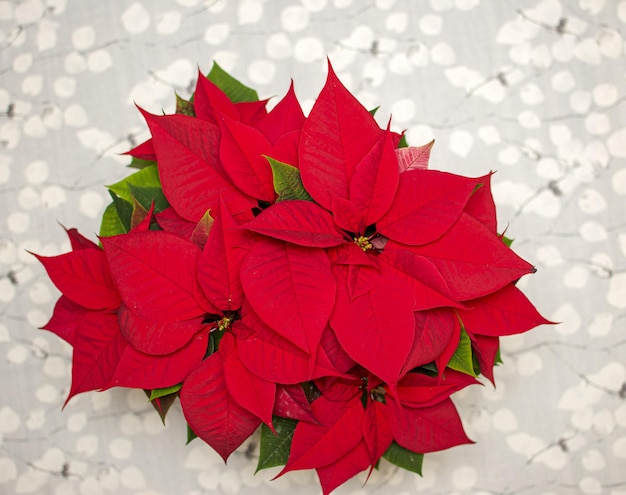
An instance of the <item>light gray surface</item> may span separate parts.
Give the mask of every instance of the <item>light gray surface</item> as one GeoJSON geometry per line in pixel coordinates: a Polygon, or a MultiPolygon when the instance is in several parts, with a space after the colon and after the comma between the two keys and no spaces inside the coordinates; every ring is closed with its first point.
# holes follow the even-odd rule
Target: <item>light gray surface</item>
{"type": "Polygon", "coordinates": [[[476,494],[626,494],[626,197],[625,33],[626,1],[608,0],[433,0],[171,1],[30,0],[0,2],[0,322],[0,494],[206,494],[321,493],[311,472],[296,473],[269,483],[275,471],[254,475],[254,447],[234,454],[227,466],[199,440],[185,447],[185,425],[178,406],[171,412],[166,429],[138,391],[117,390],[80,396],[60,411],[69,386],[71,349],[54,336],[35,328],[47,321],[58,293],[25,249],[50,255],[70,249],[58,221],[93,238],[108,197],[103,186],[126,176],[126,158],[116,155],[147,134],[133,101],[153,112],[173,107],[173,90],[188,96],[198,68],[207,73],[213,59],[266,97],[283,95],[293,77],[298,96],[308,109],[323,83],[327,53],[340,77],[369,108],[379,105],[381,123],[393,114],[395,129],[407,129],[411,144],[423,144],[435,136],[431,167],[468,175],[482,175],[492,170],[500,224],[515,241],[516,250],[540,269],[520,285],[546,316],[563,323],[502,340],[504,364],[496,370],[497,387],[473,387],[454,399],[470,435],[477,443],[426,456],[423,479],[383,464],[363,488],[361,476],[335,492],[339,494],[476,494]]]}

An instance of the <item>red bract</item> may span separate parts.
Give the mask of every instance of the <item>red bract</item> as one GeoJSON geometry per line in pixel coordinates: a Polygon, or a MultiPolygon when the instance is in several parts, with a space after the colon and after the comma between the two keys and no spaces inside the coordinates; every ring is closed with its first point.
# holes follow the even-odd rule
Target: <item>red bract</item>
{"type": "Polygon", "coordinates": [[[269,113],[263,99],[215,65],[207,78],[200,75],[191,101],[178,97],[176,115],[153,115],[142,111],[152,137],[129,152],[139,171],[110,188],[113,202],[104,212],[99,246],[70,228],[71,252],[56,257],[38,257],[62,294],[45,328],[73,345],[71,397],[78,393],[118,386],[148,389],[150,399],[162,418],[178,395],[191,430],[226,459],[262,424],[259,469],[284,464],[284,471],[315,468],[325,495],[359,472],[374,468],[382,458],[419,473],[422,454],[469,442],[450,396],[474,382],[480,373],[493,382],[500,338],[548,323],[514,284],[535,269],[512,251],[498,229],[489,173],[476,179],[427,169],[434,142],[416,147],[404,147],[404,137],[378,125],[370,112],[343,86],[329,65],[327,82],[306,118],[292,87],[269,113]]]}

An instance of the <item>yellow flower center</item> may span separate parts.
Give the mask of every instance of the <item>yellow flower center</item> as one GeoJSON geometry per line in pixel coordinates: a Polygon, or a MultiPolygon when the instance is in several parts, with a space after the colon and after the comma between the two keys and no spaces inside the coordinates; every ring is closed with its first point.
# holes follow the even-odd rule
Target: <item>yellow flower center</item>
{"type": "Polygon", "coordinates": [[[373,246],[369,238],[364,236],[359,236],[361,237],[354,237],[354,241],[364,252],[373,249],[373,246]]]}
{"type": "Polygon", "coordinates": [[[230,325],[232,321],[231,317],[226,316],[218,321],[217,323],[217,327],[219,331],[223,331],[227,329],[230,325]]]}

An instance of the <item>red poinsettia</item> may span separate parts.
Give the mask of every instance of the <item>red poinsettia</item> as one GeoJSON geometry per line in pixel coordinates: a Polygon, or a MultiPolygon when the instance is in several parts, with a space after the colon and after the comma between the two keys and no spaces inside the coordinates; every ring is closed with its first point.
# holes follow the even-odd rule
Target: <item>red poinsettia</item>
{"type": "Polygon", "coordinates": [[[72,386],[67,400],[81,392],[120,386],[146,389],[162,417],[177,396],[192,432],[211,445],[225,459],[261,425],[261,468],[283,463],[283,471],[316,468],[325,494],[362,470],[374,468],[382,456],[405,468],[419,471],[422,454],[469,442],[450,398],[453,393],[475,382],[480,372],[493,382],[500,337],[547,323],[514,283],[535,269],[511,250],[498,233],[489,175],[472,178],[427,169],[433,143],[407,148],[403,136],[378,126],[373,116],[343,86],[329,64],[328,78],[308,117],[303,114],[292,85],[284,98],[268,113],[265,100],[215,66],[208,78],[200,75],[192,101],[178,100],[175,115],[154,115],[142,111],[152,137],[129,152],[140,171],[110,187],[113,202],[104,213],[99,246],[69,229],[72,252],[54,257],[38,257],[62,295],[46,328],[73,345],[72,386]]]}

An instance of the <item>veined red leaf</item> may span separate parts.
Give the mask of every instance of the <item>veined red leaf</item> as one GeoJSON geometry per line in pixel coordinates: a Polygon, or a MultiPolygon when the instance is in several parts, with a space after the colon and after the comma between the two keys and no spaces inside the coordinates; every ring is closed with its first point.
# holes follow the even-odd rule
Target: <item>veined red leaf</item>
{"type": "Polygon", "coordinates": [[[414,313],[415,323],[415,338],[410,352],[403,370],[407,372],[419,366],[432,362],[446,350],[455,334],[457,319],[450,309],[433,309],[426,311],[417,311],[414,313]]]}
{"type": "Polygon", "coordinates": [[[368,399],[363,420],[363,436],[368,448],[370,455],[370,464],[374,466],[389,447],[393,440],[393,436],[389,422],[386,404],[374,400],[368,399]]]}
{"type": "Polygon", "coordinates": [[[58,289],[67,297],[74,302],[88,309],[97,310],[114,309],[118,307],[121,301],[120,296],[111,276],[104,251],[97,249],[80,249],[56,256],[48,257],[34,255],[43,265],[51,280],[58,289]]]}
{"type": "Polygon", "coordinates": [[[222,356],[219,352],[211,355],[202,362],[185,380],[180,393],[180,400],[184,415],[188,423],[195,434],[207,443],[226,461],[230,454],[246,440],[257,428],[262,423],[256,416],[238,404],[231,396],[226,386],[223,368],[222,356]]]}
{"type": "Polygon", "coordinates": [[[382,271],[373,288],[368,293],[353,300],[348,290],[345,276],[342,271],[334,270],[338,278],[336,304],[329,323],[346,352],[359,364],[389,384],[393,384],[399,379],[413,342],[415,325],[413,311],[415,302],[412,292],[401,280],[382,271]]]}
{"type": "Polygon", "coordinates": [[[468,302],[466,310],[459,310],[459,314],[464,326],[474,334],[496,337],[521,333],[543,324],[550,324],[551,322],[541,316],[525,295],[513,284],[510,284],[489,295],[468,302]]]}
{"type": "Polygon", "coordinates": [[[273,185],[273,177],[271,169],[265,157],[271,152],[271,146],[261,132],[252,127],[224,116],[219,119],[222,134],[219,146],[219,155],[223,168],[237,188],[249,196],[267,202],[273,202],[276,196],[273,185]]]}
{"type": "Polygon", "coordinates": [[[365,441],[361,440],[354,448],[335,462],[325,466],[316,469],[322,488],[323,495],[328,495],[335,489],[354,476],[367,468],[370,464],[371,456],[365,441]]]}
{"type": "Polygon", "coordinates": [[[429,407],[448,398],[453,393],[471,385],[480,383],[468,374],[447,369],[442,378],[432,377],[419,373],[407,373],[397,385],[396,390],[391,393],[396,396],[403,407],[429,407]]]}
{"type": "Polygon", "coordinates": [[[415,408],[403,407],[393,400],[387,401],[387,409],[394,438],[399,445],[411,451],[419,453],[425,453],[443,450],[458,445],[472,443],[463,430],[462,424],[452,401],[448,398],[431,406],[423,408],[415,408]]]}
{"type": "Polygon", "coordinates": [[[348,274],[347,283],[350,296],[352,300],[364,295],[371,291],[378,279],[379,274],[379,270],[372,266],[357,264],[350,264],[347,266],[348,274]]]}
{"type": "Polygon", "coordinates": [[[254,207],[257,202],[237,189],[226,177],[219,160],[219,128],[210,122],[182,115],[173,115],[157,116],[142,112],[152,134],[159,167],[160,178],[164,194],[171,205],[179,215],[196,224],[208,209],[217,208],[221,196],[232,214],[254,207]]]}
{"type": "Polygon", "coordinates": [[[453,333],[446,347],[435,360],[440,379],[441,378],[447,365],[454,354],[460,342],[462,328],[458,318],[454,316],[454,326],[453,333]]]}
{"type": "Polygon", "coordinates": [[[174,386],[184,381],[191,372],[200,364],[206,353],[208,342],[208,332],[203,332],[196,335],[183,347],[167,355],[158,356],[146,354],[137,350],[129,345],[125,347],[113,376],[106,388],[118,386],[123,387],[148,389],[149,390],[174,386]]]}
{"type": "Polygon", "coordinates": [[[199,71],[194,94],[193,102],[195,114],[198,119],[206,120],[214,124],[218,123],[218,114],[222,115],[226,115],[231,118],[239,120],[240,114],[236,106],[229,98],[219,87],[201,73],[199,71]]]}
{"type": "Polygon", "coordinates": [[[211,303],[221,310],[228,311],[233,311],[239,308],[243,301],[243,290],[241,286],[239,273],[244,259],[248,253],[252,244],[251,234],[245,230],[241,229],[228,211],[226,205],[222,203],[216,216],[211,232],[200,256],[197,271],[198,281],[204,293],[211,303]]]}
{"type": "Polygon", "coordinates": [[[321,376],[314,381],[315,385],[325,399],[332,402],[340,404],[345,404],[349,402],[353,399],[361,396],[363,391],[360,389],[363,385],[362,377],[355,373],[350,373],[340,376],[321,376]]]}
{"type": "Polygon", "coordinates": [[[293,82],[292,80],[288,92],[267,115],[256,124],[256,128],[260,130],[273,146],[281,137],[290,132],[300,130],[305,120],[305,117],[295,94],[293,82]]]}
{"type": "Polygon", "coordinates": [[[201,316],[188,320],[170,322],[160,320],[156,321],[136,314],[123,303],[117,312],[121,332],[128,343],[139,352],[154,355],[165,355],[176,351],[184,346],[204,327],[201,316]]]}
{"type": "Polygon", "coordinates": [[[76,335],[80,327],[83,320],[91,318],[91,311],[75,303],[62,294],[55,305],[52,317],[41,329],[47,330],[55,334],[73,346],[76,340],[76,335]]]}
{"type": "Polygon", "coordinates": [[[152,161],[156,160],[156,157],[153,145],[152,139],[150,138],[137,146],[123,154],[131,156],[138,159],[152,161]]]}
{"type": "Polygon", "coordinates": [[[296,384],[310,380],[313,367],[313,358],[307,353],[271,329],[251,310],[247,310],[241,321],[233,323],[237,329],[237,349],[239,357],[244,365],[251,371],[263,379],[282,384],[296,384]],[[243,331],[242,326],[247,327],[248,331],[243,331]]]}
{"type": "Polygon", "coordinates": [[[477,179],[464,177],[440,171],[418,169],[400,174],[399,184],[395,198],[389,210],[376,224],[378,232],[398,242],[411,245],[419,245],[431,242],[439,238],[457,221],[477,183],[477,179]]]}
{"type": "Polygon", "coordinates": [[[464,211],[475,218],[493,232],[497,232],[497,225],[496,210],[491,190],[491,179],[493,172],[477,179],[481,186],[476,189],[470,197],[464,211]]]}
{"type": "Polygon", "coordinates": [[[333,197],[331,201],[331,209],[334,221],[336,225],[345,230],[354,234],[364,233],[366,229],[365,219],[354,203],[347,199],[337,197],[333,197]]]}
{"type": "Polygon", "coordinates": [[[128,345],[120,333],[116,315],[112,313],[96,312],[89,312],[76,329],[73,346],[72,369],[72,382],[70,391],[66,400],[65,405],[75,395],[84,392],[102,389],[108,385],[115,372],[118,363],[125,349],[128,345]]]}
{"type": "Polygon", "coordinates": [[[200,251],[196,245],[173,234],[163,231],[148,231],[103,238],[102,241],[112,273],[124,301],[131,310],[151,320],[176,321],[188,320],[204,314],[195,297],[197,289],[196,272],[200,251]]]}
{"type": "Polygon", "coordinates": [[[80,234],[76,228],[71,228],[69,229],[65,229],[71,244],[72,250],[75,251],[83,249],[99,249],[98,245],[87,238],[80,234]]]}
{"type": "Polygon", "coordinates": [[[458,220],[443,237],[433,242],[422,246],[411,247],[412,251],[431,260],[445,279],[455,299],[462,301],[473,299],[489,294],[509,284],[524,275],[535,271],[533,267],[516,254],[503,243],[496,233],[490,230],[470,215],[463,213],[458,220]]]}
{"type": "Polygon", "coordinates": [[[210,211],[207,211],[200,220],[197,224],[193,230],[189,239],[201,249],[203,249],[205,245],[211,231],[214,221],[213,217],[211,216],[210,211]]]}
{"type": "Polygon", "coordinates": [[[225,333],[220,342],[219,351],[223,357],[223,369],[226,386],[232,398],[241,406],[253,414],[272,429],[272,414],[276,392],[276,384],[260,377],[247,368],[239,358],[236,341],[231,333],[225,333]]]}
{"type": "Polygon", "coordinates": [[[351,201],[359,212],[365,226],[374,224],[385,214],[392,204],[398,186],[399,176],[398,165],[389,129],[384,136],[361,161],[355,169],[350,185],[349,192],[351,201]]]}
{"type": "Polygon", "coordinates": [[[402,173],[408,171],[420,169],[428,169],[428,165],[430,156],[430,153],[435,141],[434,140],[422,146],[399,148],[394,150],[397,158],[399,172],[402,173]]]}
{"type": "Polygon", "coordinates": [[[329,63],[327,80],[302,128],[299,153],[299,162],[304,186],[314,199],[326,209],[331,210],[333,197],[349,199],[350,182],[357,166],[384,134],[372,116],[341,83],[329,63]]]}
{"type": "Polygon", "coordinates": [[[499,338],[470,333],[466,328],[467,333],[470,338],[474,355],[478,361],[481,374],[488,378],[495,387],[495,380],[493,370],[499,347],[499,338]]]}
{"type": "Polygon", "coordinates": [[[267,114],[266,106],[269,99],[264,100],[235,102],[235,106],[239,113],[241,122],[248,125],[256,126],[260,120],[262,120],[267,114]]]}
{"type": "Polygon", "coordinates": [[[278,202],[263,211],[253,220],[245,225],[246,229],[271,237],[303,246],[316,247],[330,247],[340,245],[346,241],[343,235],[336,229],[331,214],[312,201],[298,200],[278,202]]]}
{"type": "Polygon", "coordinates": [[[314,373],[316,377],[325,376],[317,371],[322,369],[324,374],[328,376],[328,369],[333,369],[341,373],[345,373],[357,364],[345,351],[339,342],[333,330],[328,325],[323,332],[316,357],[316,369],[314,373]]]}
{"type": "Polygon", "coordinates": [[[446,281],[433,262],[423,256],[418,255],[404,248],[404,246],[393,241],[388,241],[378,258],[396,275],[403,279],[412,289],[415,297],[415,310],[419,311],[448,306],[453,307],[463,307],[455,299],[446,281]]]}
{"type": "Polygon", "coordinates": [[[292,385],[277,385],[275,403],[273,412],[277,416],[308,422],[317,423],[313,413],[312,409],[300,384],[292,385]]]}
{"type": "Polygon", "coordinates": [[[197,224],[186,219],[176,213],[177,212],[171,207],[155,214],[156,221],[162,229],[162,230],[173,233],[187,240],[191,239],[192,236],[197,224]]]}
{"type": "Polygon", "coordinates": [[[322,467],[337,461],[355,447],[362,438],[363,407],[358,396],[348,403],[331,402],[322,396],[315,400],[311,405],[314,414],[321,424],[299,422],[295,429],[290,452],[289,460],[279,476],[289,471],[296,470],[322,467]]]}
{"type": "Polygon", "coordinates": [[[262,239],[252,248],[242,267],[241,278],[244,291],[254,309],[263,320],[278,333],[313,356],[317,347],[335,302],[335,280],[330,269],[330,262],[326,254],[322,249],[304,247],[271,239],[262,239]]]}
{"type": "Polygon", "coordinates": [[[296,130],[287,133],[282,136],[273,144],[270,156],[276,160],[293,166],[299,169],[299,160],[298,151],[301,134],[300,130],[296,130]]]}

